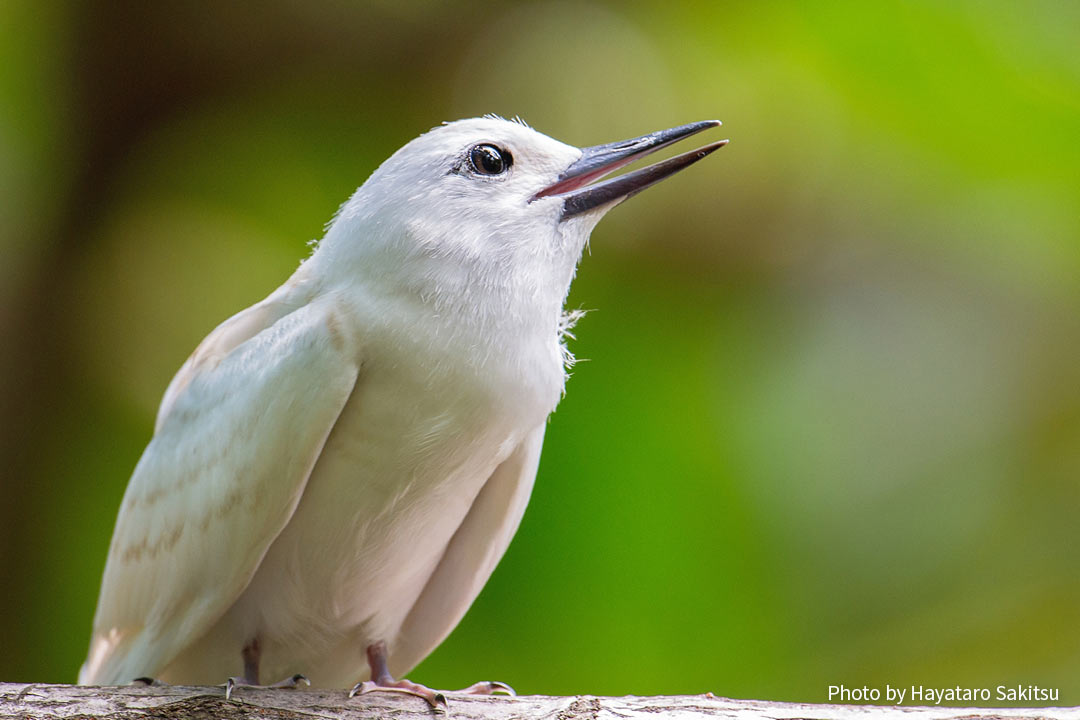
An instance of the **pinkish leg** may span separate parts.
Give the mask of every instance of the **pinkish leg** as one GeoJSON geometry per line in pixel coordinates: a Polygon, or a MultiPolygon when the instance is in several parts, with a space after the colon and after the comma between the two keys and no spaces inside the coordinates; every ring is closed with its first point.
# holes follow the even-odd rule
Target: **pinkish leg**
{"type": "MultiPolygon", "coordinates": [[[[350,692],[349,697],[376,692],[395,692],[412,695],[423,698],[433,708],[442,707],[447,709],[447,701],[444,691],[438,691],[405,679],[396,680],[388,670],[385,642],[377,642],[369,646],[366,650],[371,671],[371,679],[357,684],[350,692]]],[[[467,694],[488,695],[500,692],[513,695],[514,691],[506,684],[499,682],[480,682],[459,691],[450,691],[467,694]]]]}

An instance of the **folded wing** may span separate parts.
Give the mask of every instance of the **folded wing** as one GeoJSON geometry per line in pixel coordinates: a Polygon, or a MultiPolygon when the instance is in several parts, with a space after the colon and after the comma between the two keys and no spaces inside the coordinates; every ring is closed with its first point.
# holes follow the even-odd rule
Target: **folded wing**
{"type": "Polygon", "coordinates": [[[535,480],[545,428],[542,423],[528,434],[510,456],[497,467],[480,491],[468,513],[451,540],[440,562],[408,615],[390,654],[390,670],[396,675],[404,674],[430,653],[459,622],[481,590],[509,545],[520,523],[535,480]]]}
{"type": "Polygon", "coordinates": [[[189,643],[199,638],[230,606],[248,584],[267,549],[291,517],[326,439],[357,382],[360,352],[356,340],[344,331],[339,312],[328,302],[315,302],[296,309],[260,304],[224,323],[203,343],[171,384],[159,416],[156,432],[135,469],[120,510],[106,566],[88,658],[79,673],[80,684],[118,684],[160,672],[189,643]]]}

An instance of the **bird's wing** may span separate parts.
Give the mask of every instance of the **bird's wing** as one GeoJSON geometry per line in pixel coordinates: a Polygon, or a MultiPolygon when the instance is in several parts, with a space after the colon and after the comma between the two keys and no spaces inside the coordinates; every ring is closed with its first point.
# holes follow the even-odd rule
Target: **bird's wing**
{"type": "Polygon", "coordinates": [[[344,331],[338,311],[326,300],[288,312],[270,312],[262,321],[240,313],[237,324],[224,323],[206,342],[218,349],[200,356],[202,345],[169,388],[155,434],[136,467],[120,510],[106,565],[89,655],[78,680],[84,684],[116,684],[159,673],[186,645],[198,639],[228,608],[248,584],[267,549],[291,517],[325,441],[357,381],[360,352],[355,340],[344,331]]]}
{"type": "Polygon", "coordinates": [[[169,415],[175,402],[194,377],[217,364],[238,346],[270,327],[284,316],[300,307],[277,299],[280,290],[270,297],[230,317],[213,330],[199,345],[172,379],[164,394],[155,423],[155,434],[169,415]]]}
{"type": "Polygon", "coordinates": [[[465,518],[453,536],[442,558],[406,619],[391,651],[390,668],[394,675],[400,677],[430,653],[456,626],[477,596],[506,550],[520,523],[535,480],[546,424],[541,424],[529,433],[509,457],[496,468],[477,496],[465,518]]]}

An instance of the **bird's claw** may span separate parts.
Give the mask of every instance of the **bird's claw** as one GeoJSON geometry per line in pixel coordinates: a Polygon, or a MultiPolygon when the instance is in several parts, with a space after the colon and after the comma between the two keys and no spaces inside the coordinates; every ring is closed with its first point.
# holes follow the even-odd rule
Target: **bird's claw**
{"type": "Polygon", "coordinates": [[[270,688],[294,688],[298,687],[302,684],[309,687],[311,684],[310,680],[302,674],[297,673],[290,677],[268,686],[270,688]]]}

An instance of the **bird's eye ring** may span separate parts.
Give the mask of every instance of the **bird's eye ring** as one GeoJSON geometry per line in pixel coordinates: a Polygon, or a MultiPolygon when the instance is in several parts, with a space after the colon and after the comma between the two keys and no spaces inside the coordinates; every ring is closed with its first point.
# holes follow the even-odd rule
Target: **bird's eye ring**
{"type": "Polygon", "coordinates": [[[503,174],[509,170],[513,161],[511,154],[507,151],[494,145],[485,143],[473,146],[469,151],[468,156],[471,167],[477,174],[491,176],[503,174]]]}

